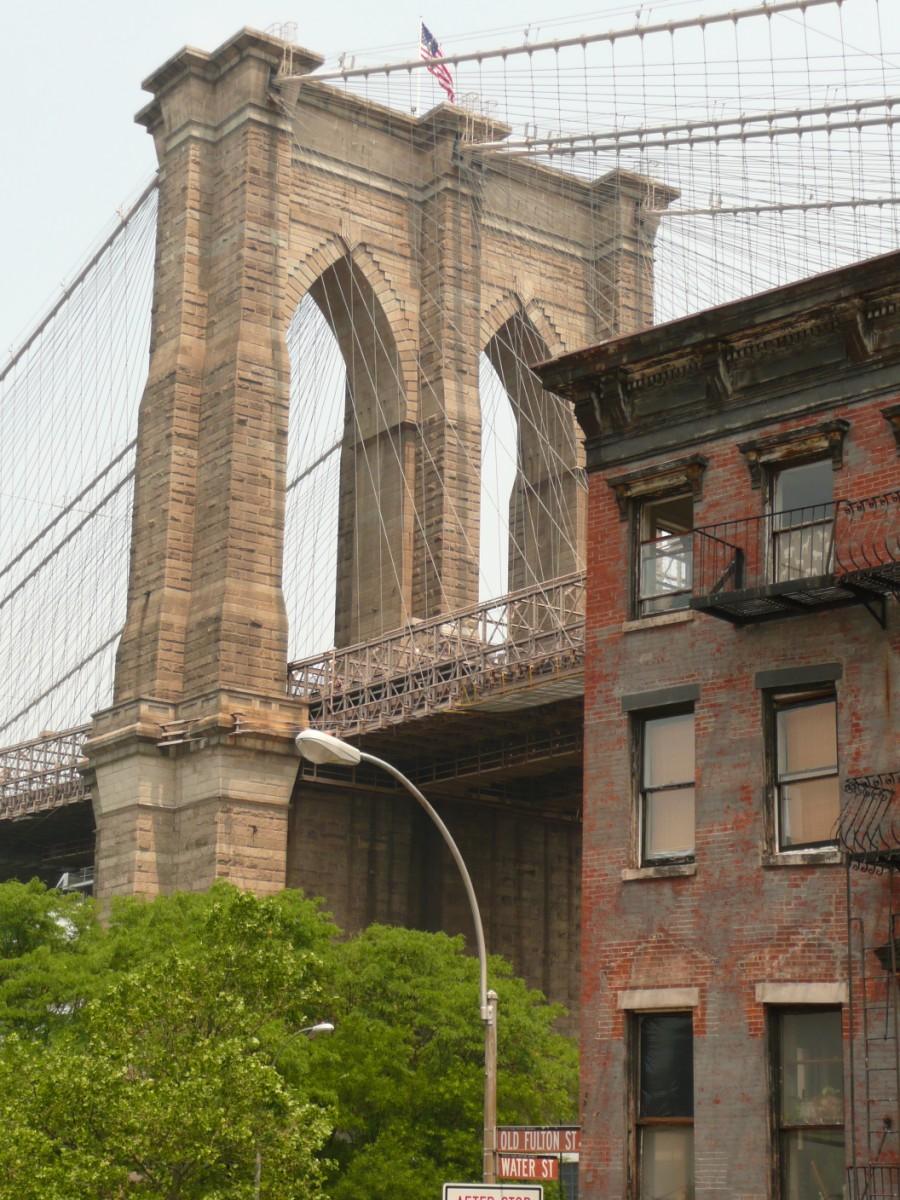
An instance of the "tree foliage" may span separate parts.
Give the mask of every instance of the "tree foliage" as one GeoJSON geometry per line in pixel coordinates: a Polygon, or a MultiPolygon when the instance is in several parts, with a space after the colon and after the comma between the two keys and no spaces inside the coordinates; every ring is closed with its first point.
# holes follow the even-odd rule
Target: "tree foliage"
{"type": "MultiPolygon", "coordinates": [[[[34,884],[0,884],[0,1200],[70,1200],[71,1196],[228,1200],[252,1197],[415,1200],[439,1193],[441,1181],[479,1177],[483,1082],[483,1038],[477,1003],[477,961],[465,954],[462,939],[377,926],[345,941],[317,905],[295,891],[260,900],[222,884],[203,894],[178,894],[150,902],[118,901],[102,925],[91,902],[61,895],[34,884]],[[327,1018],[337,1025],[334,1035],[312,1041],[302,1035],[305,1027],[327,1018]]],[[[490,981],[500,994],[499,1119],[510,1123],[570,1121],[575,1114],[576,1060],[574,1045],[552,1029],[559,1011],[517,979],[503,960],[493,959],[490,981]]]]}

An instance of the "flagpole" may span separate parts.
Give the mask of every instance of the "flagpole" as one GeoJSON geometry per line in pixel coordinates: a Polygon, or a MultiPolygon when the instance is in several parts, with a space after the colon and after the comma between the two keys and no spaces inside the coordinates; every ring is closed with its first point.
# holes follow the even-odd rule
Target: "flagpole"
{"type": "MultiPolygon", "coordinates": [[[[421,79],[422,73],[419,69],[416,73],[416,92],[415,105],[413,113],[417,118],[419,116],[421,85],[421,79]]],[[[419,20],[419,30],[418,51],[421,58],[422,36],[423,19],[420,13],[419,20]]]]}

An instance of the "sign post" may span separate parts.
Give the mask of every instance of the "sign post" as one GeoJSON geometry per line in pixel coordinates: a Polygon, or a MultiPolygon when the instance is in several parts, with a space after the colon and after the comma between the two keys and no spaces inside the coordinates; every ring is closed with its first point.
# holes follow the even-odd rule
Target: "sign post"
{"type": "Polygon", "coordinates": [[[501,1155],[576,1155],[580,1152],[581,1138],[580,1128],[573,1126],[547,1127],[529,1126],[500,1126],[498,1130],[498,1150],[501,1155]]]}

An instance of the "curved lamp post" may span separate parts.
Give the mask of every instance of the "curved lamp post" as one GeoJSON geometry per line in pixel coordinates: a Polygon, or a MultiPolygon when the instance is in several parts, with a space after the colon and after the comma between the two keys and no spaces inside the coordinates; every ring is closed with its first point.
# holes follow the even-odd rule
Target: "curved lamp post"
{"type": "Polygon", "coordinates": [[[487,988],[487,957],[482,920],[470,875],[458,847],[444,822],[423,794],[406,776],[390,763],[367,753],[329,734],[314,729],[306,729],[296,736],[296,745],[302,757],[316,764],[330,763],[353,767],[364,761],[384,770],[405,788],[425,811],[439,831],[461,875],[472,914],[480,969],[479,992],[480,1013],[484,1028],[484,1113],[483,1136],[483,1174],[485,1183],[494,1183],[496,1178],[496,1094],[497,1072],[497,993],[487,988]]]}

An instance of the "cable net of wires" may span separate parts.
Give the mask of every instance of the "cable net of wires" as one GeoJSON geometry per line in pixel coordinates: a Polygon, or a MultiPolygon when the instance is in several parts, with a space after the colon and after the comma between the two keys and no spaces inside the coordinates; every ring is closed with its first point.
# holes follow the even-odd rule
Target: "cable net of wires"
{"type": "Polygon", "coordinates": [[[8,745],[45,731],[62,730],[85,721],[91,713],[110,700],[115,649],[124,618],[137,409],[146,374],[155,233],[156,191],[152,183],[104,238],[45,317],[0,370],[0,626],[0,743],[8,745]]]}
{"type": "MultiPolygon", "coordinates": [[[[825,0],[726,7],[706,2],[640,6],[637,24],[573,33],[559,21],[527,30],[528,43],[501,52],[444,42],[452,66],[459,103],[504,125],[487,150],[470,147],[469,153],[528,157],[593,181],[617,168],[655,179],[679,193],[662,219],[655,252],[655,319],[661,322],[897,247],[896,121],[900,118],[900,48],[893,6],[885,0],[825,0]]],[[[409,65],[383,69],[344,57],[354,65],[333,83],[383,103],[421,110],[443,98],[437,82],[409,65]]]]}

